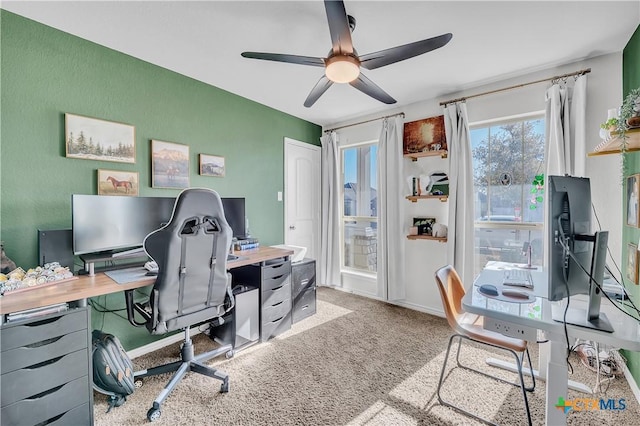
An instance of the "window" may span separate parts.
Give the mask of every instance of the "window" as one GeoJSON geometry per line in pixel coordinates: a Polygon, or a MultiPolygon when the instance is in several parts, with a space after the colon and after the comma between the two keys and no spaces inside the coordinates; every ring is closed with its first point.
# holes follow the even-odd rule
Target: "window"
{"type": "Polygon", "coordinates": [[[342,268],[362,272],[373,273],[377,272],[377,143],[370,142],[362,144],[347,146],[341,149],[343,201],[342,218],[342,235],[343,239],[342,268]]]}
{"type": "Polygon", "coordinates": [[[535,177],[544,174],[544,118],[542,114],[524,118],[472,125],[470,130],[473,161],[475,204],[475,275],[477,276],[489,260],[526,263],[530,254],[532,265],[542,265],[544,208],[542,200],[543,188],[535,177]]]}

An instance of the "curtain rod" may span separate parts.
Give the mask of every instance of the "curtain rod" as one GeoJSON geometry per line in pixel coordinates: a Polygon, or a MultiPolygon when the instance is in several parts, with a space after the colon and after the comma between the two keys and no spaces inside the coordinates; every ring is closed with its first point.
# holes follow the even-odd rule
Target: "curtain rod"
{"type": "Polygon", "coordinates": [[[553,81],[567,78],[573,76],[578,76],[590,73],[591,69],[590,68],[570,73],[552,77],[530,82],[503,88],[468,96],[446,101],[440,103],[439,105],[442,106],[453,103],[464,101],[473,98],[496,93],[539,83],[549,81],[553,81]]]}
{"type": "Polygon", "coordinates": [[[344,128],[350,127],[375,121],[380,120],[387,118],[394,117],[400,115],[405,116],[404,112],[394,114],[390,115],[372,119],[347,125],[341,126],[334,128],[325,130],[324,133],[329,133],[329,132],[344,128]]]}

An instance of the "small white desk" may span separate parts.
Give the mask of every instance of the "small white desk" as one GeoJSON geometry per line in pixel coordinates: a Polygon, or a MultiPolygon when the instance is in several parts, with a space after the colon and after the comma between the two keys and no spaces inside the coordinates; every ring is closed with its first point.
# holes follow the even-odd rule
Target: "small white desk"
{"type": "MultiPolygon", "coordinates": [[[[563,324],[552,319],[552,312],[563,311],[564,305],[560,302],[550,302],[547,298],[548,290],[546,274],[539,269],[531,271],[534,287],[532,291],[536,301],[528,303],[513,303],[484,296],[477,290],[481,284],[492,284],[498,286],[502,283],[504,269],[515,265],[496,262],[490,262],[476,280],[472,289],[463,298],[462,304],[465,311],[532,329],[543,330],[549,341],[547,351],[541,349],[539,364],[539,375],[546,383],[546,426],[566,425],[566,414],[555,406],[559,397],[567,397],[568,379],[566,356],[567,345],[563,324]]],[[[590,340],[628,350],[640,351],[640,323],[621,312],[603,297],[601,311],[606,313],[614,329],[614,334],[571,325],[567,326],[570,341],[576,338],[590,340]]],[[[577,307],[586,303],[584,298],[572,297],[570,307],[577,307]]]]}

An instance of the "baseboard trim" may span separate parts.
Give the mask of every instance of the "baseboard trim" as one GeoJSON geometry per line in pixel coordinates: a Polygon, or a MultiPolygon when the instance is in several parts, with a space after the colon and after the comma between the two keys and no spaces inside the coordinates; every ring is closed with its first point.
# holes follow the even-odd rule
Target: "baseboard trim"
{"type": "Polygon", "coordinates": [[[637,384],[635,379],[632,375],[627,366],[626,364],[627,363],[623,364],[623,369],[624,375],[631,390],[636,399],[636,400],[640,405],[640,389],[637,384]]]}
{"type": "MultiPolygon", "coordinates": [[[[148,354],[165,347],[183,341],[184,337],[184,333],[181,332],[150,343],[126,352],[130,359],[133,359],[148,354]]],[[[202,325],[197,327],[191,328],[190,335],[195,336],[209,329],[208,323],[206,326],[202,325]]]]}

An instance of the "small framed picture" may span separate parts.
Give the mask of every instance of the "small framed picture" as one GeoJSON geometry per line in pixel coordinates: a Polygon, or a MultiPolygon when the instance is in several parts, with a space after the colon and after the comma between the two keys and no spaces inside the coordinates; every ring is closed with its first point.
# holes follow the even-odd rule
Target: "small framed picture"
{"type": "Polygon", "coordinates": [[[631,243],[629,243],[627,249],[627,278],[632,282],[637,285],[638,283],[638,245],[631,243]]]}
{"type": "Polygon", "coordinates": [[[157,188],[177,188],[181,189],[188,188],[190,184],[189,163],[189,146],[177,143],[152,140],[151,145],[152,175],[152,187],[157,188]]]}
{"type": "Polygon", "coordinates": [[[199,171],[200,175],[206,176],[223,177],[225,176],[225,158],[221,156],[203,154],[199,154],[199,171]]]}
{"type": "Polygon", "coordinates": [[[139,173],[137,172],[120,171],[110,170],[98,169],[97,190],[98,195],[114,195],[137,196],[139,195],[139,173]]]}
{"type": "Polygon", "coordinates": [[[639,227],[639,203],[640,181],[640,173],[627,177],[626,184],[627,222],[626,220],[627,226],[639,227]]]}
{"type": "Polygon", "coordinates": [[[417,235],[432,235],[432,229],[433,225],[436,221],[436,218],[428,217],[418,217],[413,219],[413,226],[417,228],[417,235]]]}

